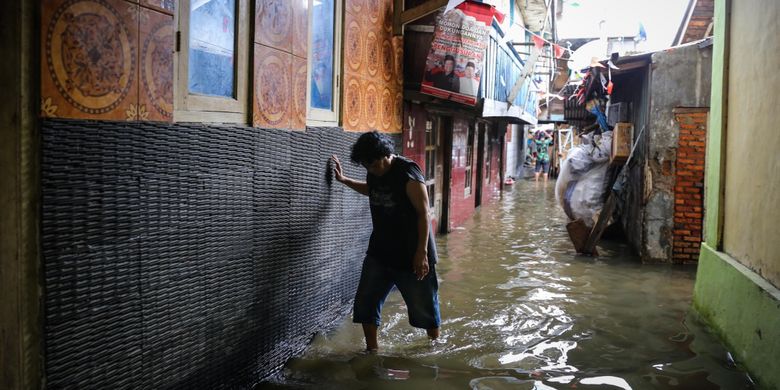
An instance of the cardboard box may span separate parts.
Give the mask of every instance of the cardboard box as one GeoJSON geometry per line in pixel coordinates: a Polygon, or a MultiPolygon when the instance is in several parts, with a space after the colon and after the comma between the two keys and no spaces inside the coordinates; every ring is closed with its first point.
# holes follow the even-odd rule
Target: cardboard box
{"type": "Polygon", "coordinates": [[[624,163],[627,159],[631,151],[633,136],[633,124],[626,122],[618,122],[615,126],[613,130],[612,149],[610,157],[610,163],[624,163]]]}

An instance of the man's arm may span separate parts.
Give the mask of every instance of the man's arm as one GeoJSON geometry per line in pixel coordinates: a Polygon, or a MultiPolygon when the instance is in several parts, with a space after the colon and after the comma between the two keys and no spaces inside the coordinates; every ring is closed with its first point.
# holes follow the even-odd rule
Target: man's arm
{"type": "Polygon", "coordinates": [[[409,180],[406,185],[406,192],[417,214],[417,230],[418,234],[417,247],[414,256],[413,263],[414,271],[417,276],[418,280],[422,280],[429,272],[429,265],[427,259],[427,248],[429,232],[428,204],[429,200],[426,188],[423,183],[413,180],[409,180]]]}
{"type": "Polygon", "coordinates": [[[331,158],[334,164],[334,175],[336,180],[346,185],[354,190],[359,193],[367,196],[369,195],[369,191],[367,183],[349,178],[343,175],[343,173],[340,162],[337,156],[333,155],[331,158]]]}

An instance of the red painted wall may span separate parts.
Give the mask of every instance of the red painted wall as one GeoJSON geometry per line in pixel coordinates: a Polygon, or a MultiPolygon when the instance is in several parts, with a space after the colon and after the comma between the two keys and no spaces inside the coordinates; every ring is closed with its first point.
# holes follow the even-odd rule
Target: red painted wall
{"type": "MultiPolygon", "coordinates": [[[[481,205],[487,205],[497,200],[500,193],[500,183],[499,176],[500,168],[499,163],[502,150],[502,146],[499,142],[499,138],[494,138],[495,133],[491,130],[488,139],[488,146],[492,151],[490,167],[490,183],[483,176],[483,184],[481,205]]],[[[483,166],[483,173],[485,169],[483,166]]]]}
{"type": "Polygon", "coordinates": [[[408,102],[404,102],[404,110],[402,132],[402,155],[413,160],[424,170],[425,168],[425,142],[426,138],[425,128],[425,124],[429,117],[427,112],[419,105],[408,102]]]}
{"type": "MultiPolygon", "coordinates": [[[[426,129],[425,131],[426,121],[431,120],[428,113],[422,106],[408,102],[404,102],[404,108],[401,145],[402,149],[402,155],[415,161],[420,167],[425,175],[426,164],[426,155],[425,151],[426,143],[426,129]]],[[[436,216],[432,216],[431,222],[435,235],[438,231],[438,227],[439,221],[436,216]]]]}
{"type": "Polygon", "coordinates": [[[466,118],[453,117],[452,142],[451,177],[450,202],[450,216],[449,225],[450,229],[461,225],[473,214],[475,207],[475,199],[477,179],[476,174],[477,142],[474,139],[472,177],[472,189],[469,195],[465,195],[465,183],[467,140],[468,130],[470,123],[466,118]]]}
{"type": "MultiPolygon", "coordinates": [[[[477,178],[478,132],[474,132],[472,164],[472,188],[470,194],[465,193],[467,150],[467,139],[470,122],[466,117],[452,117],[453,129],[441,128],[446,133],[452,132],[451,174],[448,229],[451,230],[456,227],[460,226],[472,216],[475,210],[477,178]]],[[[403,155],[415,161],[424,169],[425,165],[425,122],[433,119],[422,106],[405,101],[404,108],[402,142],[401,147],[403,155]]],[[[499,164],[503,146],[493,132],[488,139],[488,144],[492,151],[490,169],[490,184],[483,180],[481,205],[489,204],[497,199],[501,188],[499,173],[501,168],[499,164]]],[[[437,220],[432,223],[437,226],[437,220]]]]}
{"type": "Polygon", "coordinates": [[[495,200],[499,198],[502,184],[500,177],[500,173],[503,168],[501,165],[501,156],[504,151],[504,146],[497,134],[492,146],[493,150],[493,161],[491,165],[492,169],[491,176],[492,174],[491,181],[489,188],[490,199],[495,200]]]}

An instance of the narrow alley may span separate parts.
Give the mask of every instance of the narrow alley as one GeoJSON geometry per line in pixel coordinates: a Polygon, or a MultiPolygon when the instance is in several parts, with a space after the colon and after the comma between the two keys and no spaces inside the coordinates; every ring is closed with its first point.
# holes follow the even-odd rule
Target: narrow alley
{"type": "Polygon", "coordinates": [[[744,373],[728,366],[726,349],[689,313],[695,274],[695,266],[642,265],[626,245],[604,241],[602,257],[594,258],[575,255],[565,229],[565,216],[556,203],[552,180],[548,185],[520,180],[501,200],[482,208],[460,229],[437,239],[440,250],[439,278],[443,321],[442,339],[431,346],[423,331],[409,326],[405,306],[397,290],[390,295],[383,311],[379,354],[369,356],[362,352],[362,330],[347,317],[336,329],[318,336],[303,356],[290,361],[281,374],[262,388],[388,389],[450,389],[742,389],[750,387],[744,373]]]}
{"type": "Polygon", "coordinates": [[[196,389],[217,390],[296,389],[665,389],[780,390],[780,178],[780,133],[777,122],[780,57],[780,0],[2,0],[0,8],[0,238],[0,390],[196,389]]]}

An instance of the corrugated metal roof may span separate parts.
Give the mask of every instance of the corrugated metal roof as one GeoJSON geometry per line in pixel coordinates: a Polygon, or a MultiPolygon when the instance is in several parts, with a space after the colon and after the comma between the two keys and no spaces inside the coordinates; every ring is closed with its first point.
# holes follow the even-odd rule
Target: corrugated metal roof
{"type": "MultiPolygon", "coordinates": [[[[712,39],[713,38],[706,38],[679,45],[658,50],[634,54],[620,57],[613,61],[614,65],[620,68],[619,70],[612,70],[613,74],[634,69],[638,67],[646,65],[650,63],[652,55],[659,52],[675,50],[675,49],[686,46],[697,45],[701,48],[708,47],[712,39]]],[[[607,66],[608,58],[600,61],[603,65],[607,66]]]]}

